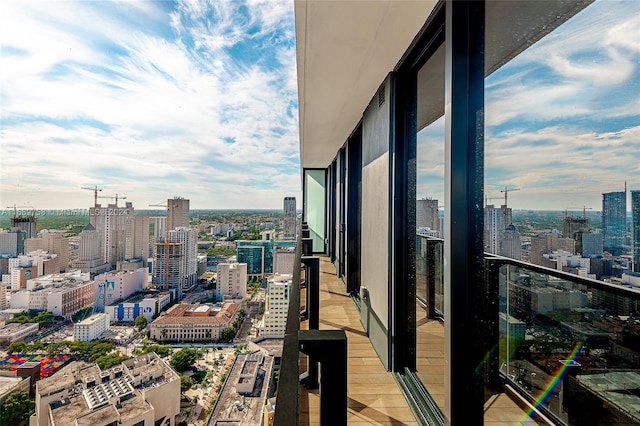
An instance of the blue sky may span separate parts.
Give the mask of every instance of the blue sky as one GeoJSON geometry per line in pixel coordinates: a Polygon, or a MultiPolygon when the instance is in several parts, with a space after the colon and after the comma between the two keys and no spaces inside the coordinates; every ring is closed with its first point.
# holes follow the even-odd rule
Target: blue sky
{"type": "Polygon", "coordinates": [[[0,208],[16,204],[40,208],[86,208],[93,204],[93,194],[80,187],[103,187],[101,195],[125,197],[140,209],[178,195],[191,200],[191,208],[282,208],[283,196],[300,196],[297,94],[293,5],[292,0],[150,1],[7,1],[0,2],[0,117],[1,121],[0,208]]]}
{"type": "MultiPolygon", "coordinates": [[[[509,206],[518,209],[543,209],[563,210],[569,207],[589,207],[601,211],[603,192],[622,191],[626,179],[630,190],[640,188],[640,1],[598,0],[488,77],[485,82],[485,192],[488,197],[501,197],[500,188],[520,188],[509,196],[509,206]]],[[[419,173],[418,196],[443,199],[444,119],[440,119],[419,133],[418,167],[419,173]]],[[[499,204],[501,199],[492,199],[489,203],[499,204]]]]}

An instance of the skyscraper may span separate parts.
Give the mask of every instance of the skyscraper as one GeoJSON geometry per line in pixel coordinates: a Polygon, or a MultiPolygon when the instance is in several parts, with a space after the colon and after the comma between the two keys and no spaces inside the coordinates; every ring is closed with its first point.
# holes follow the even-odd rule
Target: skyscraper
{"type": "Polygon", "coordinates": [[[194,286],[197,282],[197,230],[183,227],[180,227],[169,231],[169,241],[172,243],[181,243],[181,259],[182,265],[181,269],[183,274],[181,278],[181,283],[182,291],[186,291],[194,286]]]}
{"type": "Polygon", "coordinates": [[[296,197],[284,197],[283,220],[283,240],[296,240],[296,197]]]}
{"type": "Polygon", "coordinates": [[[26,233],[25,239],[31,238],[35,238],[37,235],[36,229],[37,219],[34,215],[23,217],[18,216],[14,215],[11,220],[11,228],[18,228],[22,230],[26,233]]]}
{"type": "Polygon", "coordinates": [[[127,202],[125,207],[120,207],[116,204],[108,204],[107,208],[98,204],[90,209],[90,223],[98,232],[101,238],[101,255],[105,262],[113,266],[117,265],[117,261],[125,260],[126,256],[127,235],[132,236],[132,230],[135,225],[134,214],[134,209],[131,202],[127,202]]]}
{"type": "Polygon", "coordinates": [[[626,191],[603,193],[602,216],[602,223],[604,238],[604,250],[615,251],[623,247],[625,242],[626,224],[626,191]]]}
{"type": "Polygon", "coordinates": [[[170,229],[174,229],[182,227],[187,228],[189,227],[189,200],[177,196],[172,199],[167,199],[167,205],[168,221],[170,229]]]}
{"type": "Polygon", "coordinates": [[[438,200],[430,199],[420,199],[416,201],[416,228],[423,228],[427,227],[439,234],[439,219],[438,200]]]}
{"type": "Polygon", "coordinates": [[[484,237],[485,251],[495,254],[500,254],[500,246],[503,234],[507,226],[512,223],[512,210],[505,205],[500,206],[500,208],[497,208],[493,205],[487,205],[485,208],[485,235],[484,237]]]}
{"type": "Polygon", "coordinates": [[[633,248],[633,262],[634,272],[640,273],[640,190],[632,190],[631,193],[632,224],[633,248]]]}

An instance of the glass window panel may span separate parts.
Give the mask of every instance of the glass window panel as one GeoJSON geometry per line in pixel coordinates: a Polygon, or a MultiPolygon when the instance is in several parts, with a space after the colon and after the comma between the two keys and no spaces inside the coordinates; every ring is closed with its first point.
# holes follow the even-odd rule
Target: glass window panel
{"type": "Polygon", "coordinates": [[[571,278],[570,274],[629,287],[640,287],[640,277],[632,272],[631,204],[627,189],[640,189],[640,31],[640,2],[599,0],[592,2],[487,2],[485,106],[485,251],[528,263],[501,266],[499,273],[500,313],[498,321],[500,332],[499,356],[501,374],[515,387],[530,396],[565,424],[640,424],[640,360],[630,355],[640,353],[640,324],[634,319],[638,312],[638,295],[623,296],[571,278]],[[537,270],[527,262],[568,273],[564,278],[537,270]]]}
{"type": "Polygon", "coordinates": [[[441,410],[445,408],[444,385],[444,324],[442,275],[444,199],[444,142],[445,138],[444,111],[444,46],[440,46],[417,74],[417,104],[416,191],[417,198],[416,205],[416,321],[417,338],[416,351],[416,373],[429,393],[441,410]]]}

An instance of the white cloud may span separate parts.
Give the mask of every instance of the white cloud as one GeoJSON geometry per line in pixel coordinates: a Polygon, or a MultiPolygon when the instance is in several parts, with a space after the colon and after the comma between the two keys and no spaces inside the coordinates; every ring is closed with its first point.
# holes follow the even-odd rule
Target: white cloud
{"type": "Polygon", "coordinates": [[[268,2],[179,2],[173,11],[166,10],[168,3],[141,2],[29,2],[7,1],[0,6],[2,56],[11,55],[0,70],[1,110],[2,176],[0,192],[1,202],[22,204],[24,197],[43,208],[85,207],[91,200],[79,186],[107,186],[141,207],[177,193],[191,199],[193,208],[239,208],[280,207],[283,195],[297,195],[300,189],[298,155],[293,8],[292,1],[268,2]],[[26,156],[34,167],[25,168],[26,156]]]}

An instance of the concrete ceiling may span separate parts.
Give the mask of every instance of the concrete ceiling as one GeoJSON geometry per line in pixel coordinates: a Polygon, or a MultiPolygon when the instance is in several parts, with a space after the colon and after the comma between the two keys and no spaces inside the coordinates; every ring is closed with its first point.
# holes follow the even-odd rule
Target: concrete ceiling
{"type": "Polygon", "coordinates": [[[343,145],[360,120],[367,105],[386,76],[394,67],[425,22],[437,1],[363,0],[327,1],[318,0],[295,0],[295,15],[299,101],[301,165],[305,168],[323,168],[329,165],[334,158],[338,149],[343,145]]]}
{"type": "MultiPolygon", "coordinates": [[[[303,168],[324,168],[329,165],[360,120],[363,112],[387,74],[392,71],[436,5],[437,1],[373,0],[295,0],[295,16],[299,104],[301,164],[303,168]]],[[[490,74],[588,5],[594,0],[523,0],[515,2],[498,1],[486,3],[486,53],[485,74],[490,74]]],[[[444,98],[444,69],[445,51],[442,47],[430,58],[429,65],[418,73],[418,94],[431,92],[430,101],[423,99],[424,106],[418,108],[418,124],[420,129],[442,115],[444,98]]]]}

